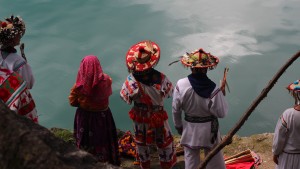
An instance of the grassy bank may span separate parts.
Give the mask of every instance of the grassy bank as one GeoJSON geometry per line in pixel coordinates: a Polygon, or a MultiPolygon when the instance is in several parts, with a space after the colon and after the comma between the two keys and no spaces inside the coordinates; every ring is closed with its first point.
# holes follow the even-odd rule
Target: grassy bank
{"type": "MultiPolygon", "coordinates": [[[[230,156],[236,154],[245,150],[249,149],[255,152],[261,157],[263,161],[259,168],[260,169],[272,169],[274,168],[274,164],[272,160],[272,151],[271,153],[273,134],[271,133],[265,133],[261,134],[258,134],[246,137],[244,137],[234,136],[231,144],[227,146],[223,149],[224,156],[230,156]]],[[[71,131],[63,129],[55,128],[51,128],[50,131],[52,131],[54,134],[56,136],[71,144],[75,145],[75,141],[73,137],[73,133],[71,131]]],[[[133,165],[133,159],[127,158],[122,158],[122,167],[127,168],[140,168],[138,167],[133,165]]],[[[184,159],[183,155],[179,155],[181,156],[178,156],[178,163],[176,167],[178,169],[183,169],[184,167],[184,159]]],[[[152,154],[153,163],[152,164],[153,168],[159,168],[158,157],[154,154],[152,154]]],[[[175,140],[175,143],[179,143],[180,137],[181,136],[174,136],[175,140]]],[[[121,136],[125,133],[121,131],[118,131],[118,136],[121,136]]]]}

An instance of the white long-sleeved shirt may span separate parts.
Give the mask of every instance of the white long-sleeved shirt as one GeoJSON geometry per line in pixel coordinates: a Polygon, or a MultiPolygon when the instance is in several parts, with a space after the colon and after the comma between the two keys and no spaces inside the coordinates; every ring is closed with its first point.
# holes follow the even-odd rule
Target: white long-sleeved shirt
{"type": "Polygon", "coordinates": [[[2,56],[1,51],[0,54],[0,66],[2,67],[10,70],[19,73],[26,82],[27,86],[28,89],[32,89],[32,88],[34,84],[34,79],[30,65],[25,61],[26,60],[16,53],[11,53],[7,56],[6,57],[2,56]]]}
{"type": "MultiPolygon", "coordinates": [[[[182,111],[189,116],[198,117],[204,117],[213,115],[218,118],[222,118],[226,116],[228,112],[228,105],[222,92],[218,92],[212,99],[208,98],[204,98],[198,95],[193,89],[187,77],[178,81],[174,90],[173,97],[172,107],[173,119],[175,127],[183,127],[183,131],[181,139],[181,144],[188,147],[193,148],[197,148],[206,147],[210,148],[214,145],[210,141],[212,136],[211,129],[211,122],[201,123],[192,123],[182,120],[182,111]]],[[[220,133],[218,133],[218,142],[220,139],[220,133]]],[[[219,89],[215,88],[213,92],[219,89]]]]}
{"type": "Polygon", "coordinates": [[[278,121],[275,130],[273,141],[272,151],[274,155],[278,155],[282,153],[283,152],[294,154],[296,154],[300,153],[300,111],[298,111],[293,108],[288,108],[290,109],[285,110],[278,121]]]}

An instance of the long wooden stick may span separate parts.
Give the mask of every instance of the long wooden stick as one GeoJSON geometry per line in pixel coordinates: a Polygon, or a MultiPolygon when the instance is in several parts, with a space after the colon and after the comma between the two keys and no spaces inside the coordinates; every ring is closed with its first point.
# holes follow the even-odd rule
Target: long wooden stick
{"type": "Polygon", "coordinates": [[[265,88],[263,89],[261,93],[253,102],[248,109],[240,119],[238,123],[231,129],[223,140],[215,147],[212,150],[206,157],[203,162],[200,166],[200,169],[204,169],[204,168],[214,155],[227,145],[231,144],[232,140],[232,138],[239,129],[240,129],[251,114],[252,112],[257,106],[267,95],[267,94],[272,88],[277,81],[286,70],[294,61],[298,59],[300,55],[300,51],[299,51],[287,61],[275,75],[265,88]]]}

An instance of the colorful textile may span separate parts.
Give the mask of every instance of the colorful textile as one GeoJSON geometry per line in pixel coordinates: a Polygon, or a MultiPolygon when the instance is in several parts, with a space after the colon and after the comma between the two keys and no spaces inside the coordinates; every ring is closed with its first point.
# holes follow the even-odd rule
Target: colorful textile
{"type": "Polygon", "coordinates": [[[299,105],[297,106],[299,107],[298,110],[300,109],[299,104],[300,106],[300,80],[297,80],[287,86],[287,90],[288,89],[290,93],[293,97],[295,100],[295,106],[299,105]]]}
{"type": "Polygon", "coordinates": [[[111,78],[103,73],[99,60],[96,56],[87,56],[82,59],[78,73],[76,82],[72,89],[69,98],[70,106],[78,107],[76,111],[74,122],[74,136],[78,147],[87,151],[94,155],[100,162],[108,162],[114,165],[120,165],[120,161],[118,149],[118,143],[116,127],[109,105],[109,97],[112,93],[111,85],[112,83],[111,78]]]}
{"type": "Polygon", "coordinates": [[[118,141],[115,123],[110,109],[109,108],[105,111],[91,112],[85,110],[81,108],[77,108],[77,109],[74,121],[74,136],[76,140],[76,144],[78,148],[84,149],[92,154],[101,162],[108,162],[114,165],[120,165],[120,160],[118,148],[118,141]]]}
{"type": "Polygon", "coordinates": [[[127,156],[135,158],[137,157],[136,148],[136,144],[134,140],[134,138],[131,132],[129,131],[127,131],[119,140],[118,142],[119,146],[119,151],[121,155],[127,156]]]}
{"type": "Polygon", "coordinates": [[[154,67],[159,61],[160,57],[160,47],[154,42],[147,40],[148,41],[143,41],[139,42],[131,47],[130,48],[127,53],[126,56],[126,64],[128,68],[128,70],[130,70],[138,72],[146,71],[147,70],[154,67]]]}
{"type": "Polygon", "coordinates": [[[12,110],[16,112],[18,114],[26,117],[37,123],[38,122],[38,118],[37,113],[35,107],[35,103],[29,91],[26,86],[26,82],[22,79],[20,75],[7,69],[2,69],[1,67],[0,72],[0,97],[3,102],[12,110]]]}
{"type": "MultiPolygon", "coordinates": [[[[74,85],[71,89],[69,97],[69,101],[70,105],[76,107],[80,107],[86,110],[91,111],[98,111],[103,110],[107,108],[109,104],[109,97],[103,97],[96,95],[88,96],[84,94],[83,94],[76,88],[75,83],[74,85]]],[[[100,88],[96,87],[96,89],[98,89],[101,91],[106,89],[104,88],[100,88]]],[[[111,80],[107,80],[107,84],[111,84],[111,80]]],[[[111,85],[107,87],[107,90],[111,90],[111,85]]]]}
{"type": "Polygon", "coordinates": [[[109,75],[104,74],[102,68],[100,64],[100,62],[96,56],[90,55],[84,57],[81,62],[80,65],[77,76],[76,83],[76,88],[82,93],[86,95],[93,95],[91,94],[97,95],[100,97],[107,97],[111,95],[112,94],[112,90],[107,87],[111,86],[112,85],[108,82],[110,79],[109,75]],[[97,85],[97,91],[93,90],[97,85]]]}
{"type": "Polygon", "coordinates": [[[194,68],[205,68],[214,69],[217,65],[219,62],[219,61],[218,57],[215,56],[210,54],[210,53],[205,52],[201,47],[200,49],[193,51],[194,52],[184,54],[181,58],[181,62],[184,66],[194,68]]]}
{"type": "Polygon", "coordinates": [[[25,61],[26,60],[16,53],[10,53],[2,52],[2,49],[0,52],[0,64],[2,68],[9,69],[10,71],[14,71],[18,73],[26,83],[27,88],[30,89],[33,87],[35,79],[34,81],[34,78],[30,65],[25,61]]]}
{"type": "Polygon", "coordinates": [[[5,19],[5,21],[1,21],[0,19],[0,45],[5,45],[10,46],[8,45],[13,45],[15,38],[17,38],[22,37],[25,33],[25,24],[21,17],[17,16],[18,17],[14,17],[13,15],[10,17],[5,19]]]}
{"type": "Polygon", "coordinates": [[[262,161],[261,157],[253,151],[252,152],[249,148],[248,150],[243,151],[229,157],[224,158],[226,166],[226,169],[254,169],[258,168],[259,165],[261,165],[262,161]]]}
{"type": "MultiPolygon", "coordinates": [[[[152,90],[147,93],[147,95],[150,95],[152,102],[153,105],[163,105],[163,98],[167,98],[172,96],[173,88],[172,84],[166,76],[162,73],[160,73],[161,75],[161,83],[159,84],[154,84],[151,86],[147,86],[142,84],[140,85],[144,88],[148,88],[145,90],[149,91],[147,89],[152,90]]],[[[120,94],[121,98],[128,104],[131,104],[134,98],[140,95],[140,91],[138,86],[139,84],[138,83],[132,74],[129,74],[126,79],[121,89],[120,94]]],[[[136,100],[139,101],[144,101],[142,100],[136,100]]]]}
{"type": "Polygon", "coordinates": [[[300,80],[296,80],[296,81],[288,85],[287,89],[291,91],[298,92],[300,92],[300,80]]]}
{"type": "MultiPolygon", "coordinates": [[[[173,143],[171,143],[165,147],[161,148],[158,148],[158,152],[160,163],[161,168],[164,169],[170,169],[175,165],[177,160],[176,153],[173,143]]],[[[150,161],[150,151],[149,146],[138,144],[137,143],[137,147],[138,157],[140,161],[140,165],[142,169],[149,169],[151,164],[150,161]]]]}
{"type": "Polygon", "coordinates": [[[120,92],[121,97],[126,103],[131,104],[134,100],[134,106],[129,112],[129,117],[133,120],[134,124],[134,135],[136,146],[137,153],[140,161],[140,166],[143,168],[150,168],[150,156],[149,145],[155,144],[158,149],[160,162],[162,168],[171,168],[176,162],[176,153],[172,135],[167,119],[168,119],[167,112],[163,108],[163,99],[171,96],[173,89],[172,83],[168,79],[165,75],[161,73],[161,84],[146,85],[136,81],[132,74],[128,76],[123,84],[122,88],[120,92]]]}
{"type": "Polygon", "coordinates": [[[226,165],[226,169],[254,169],[254,162],[240,162],[242,163],[228,164],[226,165]]]}

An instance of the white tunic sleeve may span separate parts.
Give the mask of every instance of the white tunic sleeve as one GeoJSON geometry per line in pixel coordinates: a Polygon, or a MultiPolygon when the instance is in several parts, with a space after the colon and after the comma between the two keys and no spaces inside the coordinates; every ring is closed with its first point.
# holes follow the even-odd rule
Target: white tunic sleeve
{"type": "Polygon", "coordinates": [[[182,110],[182,103],[180,95],[179,87],[176,84],[176,87],[173,93],[172,109],[173,117],[173,121],[176,128],[182,127],[182,116],[181,118],[182,110]]]}
{"type": "Polygon", "coordinates": [[[171,82],[168,78],[167,76],[163,75],[164,78],[163,79],[161,86],[162,86],[160,90],[163,94],[164,97],[166,98],[170,98],[172,96],[173,92],[173,86],[171,82]]]}
{"type": "Polygon", "coordinates": [[[220,90],[211,100],[212,104],[211,102],[210,112],[214,115],[219,118],[224,118],[228,113],[228,104],[222,92],[220,90]]]}
{"type": "Polygon", "coordinates": [[[283,114],[278,121],[276,125],[273,141],[272,149],[272,153],[275,155],[279,155],[283,150],[284,149],[287,138],[288,132],[287,124],[283,116],[283,114]]]}
{"type": "Polygon", "coordinates": [[[30,65],[26,63],[27,64],[25,64],[16,71],[22,76],[22,78],[26,81],[27,87],[28,89],[32,89],[35,80],[34,79],[30,65]]]}

